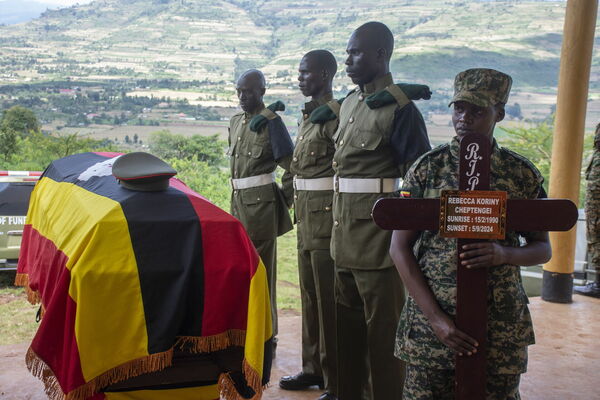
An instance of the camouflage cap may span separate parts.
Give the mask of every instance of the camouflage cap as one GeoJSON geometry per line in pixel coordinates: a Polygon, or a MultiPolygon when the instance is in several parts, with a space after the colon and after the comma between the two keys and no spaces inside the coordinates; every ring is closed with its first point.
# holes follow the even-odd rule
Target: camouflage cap
{"type": "Polygon", "coordinates": [[[512,83],[512,78],[508,75],[492,69],[478,68],[462,71],[456,76],[454,84],[455,93],[449,106],[458,101],[465,101],[483,107],[493,106],[499,103],[506,104],[512,83]]]}

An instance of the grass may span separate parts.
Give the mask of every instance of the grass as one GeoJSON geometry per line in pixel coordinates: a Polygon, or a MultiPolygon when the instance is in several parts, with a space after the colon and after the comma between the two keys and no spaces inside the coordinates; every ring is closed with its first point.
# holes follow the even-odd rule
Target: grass
{"type": "Polygon", "coordinates": [[[278,308],[281,310],[291,311],[295,313],[300,311],[300,296],[299,279],[297,267],[296,231],[295,229],[278,238],[278,270],[277,293],[278,308]]]}
{"type": "Polygon", "coordinates": [[[13,286],[14,279],[15,275],[15,271],[4,271],[0,273],[0,345],[6,345],[20,343],[30,341],[33,337],[37,329],[38,324],[35,321],[37,311],[40,306],[35,306],[28,303],[24,289],[13,286]]]}

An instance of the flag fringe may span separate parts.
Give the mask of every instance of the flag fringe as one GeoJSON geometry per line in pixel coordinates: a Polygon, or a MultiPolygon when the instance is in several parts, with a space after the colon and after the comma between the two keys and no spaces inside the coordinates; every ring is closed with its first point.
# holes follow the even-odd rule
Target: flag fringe
{"type": "Polygon", "coordinates": [[[220,393],[222,399],[227,400],[261,400],[264,389],[268,386],[262,384],[262,379],[259,373],[244,360],[243,365],[243,372],[248,385],[255,391],[255,395],[249,399],[242,396],[238,392],[233,381],[227,373],[222,373],[219,378],[218,385],[220,393]]]}
{"type": "Polygon", "coordinates": [[[28,302],[33,305],[39,304],[41,301],[41,297],[38,291],[34,291],[30,288],[28,274],[17,273],[15,279],[15,283],[14,281],[15,286],[21,286],[25,288],[28,302]]]}
{"type": "Polygon", "coordinates": [[[202,353],[213,352],[226,349],[233,346],[245,347],[246,332],[242,330],[229,330],[220,334],[205,337],[183,336],[179,337],[174,346],[194,353],[202,353]]]}
{"type": "Polygon", "coordinates": [[[15,277],[14,285],[17,286],[28,286],[28,274],[18,273],[17,273],[15,277]]]}
{"type": "MultiPolygon", "coordinates": [[[[243,330],[231,330],[221,334],[205,337],[193,337],[187,336],[179,337],[173,348],[164,352],[149,355],[120,365],[100,375],[69,393],[64,393],[53,371],[30,347],[26,355],[26,366],[33,375],[42,381],[47,395],[50,400],[84,400],[99,392],[104,388],[111,385],[143,374],[162,370],[172,365],[173,351],[175,347],[196,353],[204,353],[218,351],[234,346],[244,346],[246,334],[243,330]]],[[[262,384],[262,376],[244,358],[242,371],[247,383],[257,393],[249,400],[259,400],[266,386],[262,384]]],[[[226,400],[247,400],[238,393],[232,380],[227,373],[220,374],[218,385],[222,398],[226,400]]]]}
{"type": "Polygon", "coordinates": [[[112,369],[98,376],[92,380],[65,394],[62,390],[54,373],[50,367],[29,347],[26,357],[26,363],[27,367],[31,373],[42,381],[45,387],[45,391],[50,400],[84,400],[99,392],[104,388],[112,384],[147,373],[159,371],[173,364],[172,363],[173,349],[163,352],[154,354],[130,361],[112,369]]]}

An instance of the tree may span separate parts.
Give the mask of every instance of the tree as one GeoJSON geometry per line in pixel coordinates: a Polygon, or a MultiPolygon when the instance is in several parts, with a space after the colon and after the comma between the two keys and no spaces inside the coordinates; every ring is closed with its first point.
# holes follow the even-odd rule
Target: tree
{"type": "Polygon", "coordinates": [[[165,160],[178,172],[176,177],[186,183],[189,187],[209,200],[219,207],[226,210],[230,208],[230,195],[229,176],[227,172],[215,166],[212,166],[205,162],[195,160],[187,159],[170,158],[165,160]]]}
{"type": "MultiPolygon", "coordinates": [[[[544,187],[547,192],[548,187],[550,172],[554,123],[554,115],[543,122],[528,128],[524,127],[509,128],[507,127],[498,128],[503,130],[507,133],[506,137],[498,140],[502,146],[514,151],[528,159],[537,167],[544,178],[544,187]]],[[[592,147],[593,134],[585,136],[583,160],[587,159],[592,147]]],[[[586,180],[581,178],[580,193],[579,198],[581,207],[583,201],[586,188],[586,180]]],[[[584,162],[582,166],[581,176],[583,178],[585,169],[588,165],[584,162]]]]}
{"type": "Polygon", "coordinates": [[[17,151],[18,147],[18,133],[10,128],[2,128],[0,131],[0,154],[2,155],[4,162],[8,162],[17,151]]]}
{"type": "Polygon", "coordinates": [[[45,169],[50,162],[56,159],[64,157],[72,154],[91,151],[114,151],[119,150],[106,140],[96,140],[88,138],[81,138],[75,134],[57,134],[47,135],[40,132],[35,132],[24,138],[17,137],[19,149],[19,151],[13,155],[12,159],[0,165],[0,169],[8,169],[41,171],[45,169]]]}
{"type": "Polygon", "coordinates": [[[19,106],[13,106],[4,112],[0,121],[0,130],[10,130],[15,132],[22,137],[26,136],[32,132],[40,132],[40,124],[36,116],[33,111],[25,107],[19,106]]]}
{"type": "Polygon", "coordinates": [[[218,135],[208,136],[194,135],[190,137],[172,134],[166,130],[162,130],[151,134],[149,142],[150,146],[150,152],[161,158],[172,158],[202,161],[207,163],[212,166],[221,166],[225,165],[225,151],[226,143],[218,138],[218,135]]]}

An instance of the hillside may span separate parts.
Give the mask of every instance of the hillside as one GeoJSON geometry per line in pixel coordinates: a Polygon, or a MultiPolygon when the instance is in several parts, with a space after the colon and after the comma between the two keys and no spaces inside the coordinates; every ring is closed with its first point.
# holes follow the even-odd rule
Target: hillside
{"type": "MultiPolygon", "coordinates": [[[[525,118],[539,120],[549,116],[555,100],[565,7],[566,1],[520,0],[390,0],[380,4],[364,0],[257,0],[97,0],[88,4],[47,11],[38,19],[23,24],[0,26],[0,100],[7,87],[17,84],[67,80],[75,85],[79,82],[115,82],[130,94],[141,96],[165,96],[163,89],[173,89],[173,82],[187,82],[184,90],[189,93],[175,95],[206,107],[232,107],[236,105],[232,82],[241,71],[251,67],[263,69],[269,82],[268,100],[280,98],[293,106],[285,113],[295,117],[303,99],[296,89],[297,65],[302,54],[313,48],[327,48],[337,56],[340,65],[335,90],[339,96],[353,86],[344,73],[343,64],[347,39],[354,28],[369,20],[382,20],[393,30],[396,42],[391,66],[397,80],[428,83],[436,93],[432,101],[420,103],[428,118],[442,127],[447,126],[446,118],[436,122],[436,114],[445,115],[453,77],[458,71],[474,66],[498,68],[511,74],[514,79],[512,102],[519,103],[525,118]]],[[[600,55],[596,52],[593,59],[588,124],[600,119],[600,55]]]]}
{"type": "MultiPolygon", "coordinates": [[[[475,64],[494,65],[511,71],[522,86],[555,86],[565,5],[563,1],[465,1],[417,0],[387,1],[385,7],[379,7],[368,1],[347,2],[342,0],[317,1],[275,0],[262,1],[230,0],[98,0],[89,4],[45,12],[40,19],[24,24],[0,27],[0,54],[3,60],[0,70],[0,83],[63,78],[175,78],[181,80],[231,81],[237,72],[250,66],[262,68],[278,80],[286,81],[289,73],[293,79],[298,57],[311,48],[326,48],[335,53],[341,64],[348,35],[358,25],[369,20],[380,20],[388,24],[396,35],[396,48],[393,61],[394,72],[402,79],[439,82],[449,78],[459,69],[475,64]]],[[[593,73],[598,74],[598,54],[593,73]]]]}

